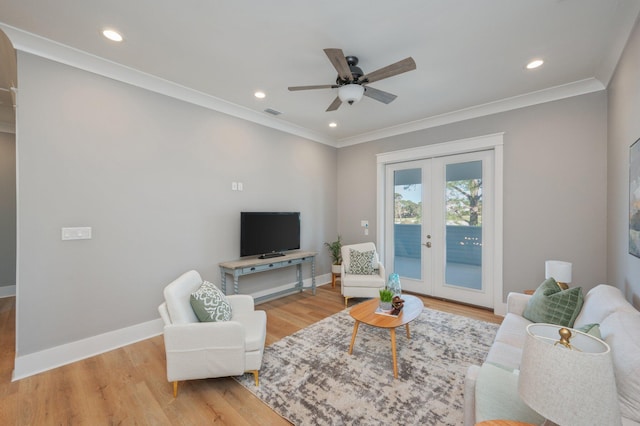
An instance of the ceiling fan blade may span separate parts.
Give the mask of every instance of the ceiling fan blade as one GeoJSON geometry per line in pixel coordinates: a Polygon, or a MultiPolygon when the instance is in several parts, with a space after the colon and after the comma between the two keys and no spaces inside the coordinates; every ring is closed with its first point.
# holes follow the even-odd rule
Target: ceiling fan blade
{"type": "Polygon", "coordinates": [[[353,81],[353,77],[349,66],[341,49],[333,48],[328,48],[323,50],[336,70],[339,76],[342,80],[353,81]]]}
{"type": "Polygon", "coordinates": [[[291,91],[310,90],[317,89],[324,89],[337,88],[340,86],[336,85],[310,85],[308,86],[298,86],[288,87],[288,90],[291,91]]]}
{"type": "Polygon", "coordinates": [[[334,99],[334,100],[326,110],[326,112],[333,111],[338,109],[342,103],[342,102],[338,96],[334,99]]]}
{"type": "Polygon", "coordinates": [[[397,95],[367,86],[365,86],[365,90],[364,95],[371,98],[384,103],[388,104],[397,98],[397,95]]]}
{"type": "Polygon", "coordinates": [[[379,69],[363,76],[358,79],[358,82],[365,83],[370,83],[416,69],[416,64],[412,57],[409,57],[395,63],[379,69]]]}

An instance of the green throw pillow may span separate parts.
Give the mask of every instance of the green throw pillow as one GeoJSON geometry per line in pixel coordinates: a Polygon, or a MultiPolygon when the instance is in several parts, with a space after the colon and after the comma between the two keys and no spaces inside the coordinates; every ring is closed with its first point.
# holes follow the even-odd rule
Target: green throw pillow
{"type": "Polygon", "coordinates": [[[367,251],[361,252],[356,250],[350,249],[349,274],[362,275],[373,275],[374,271],[373,262],[375,254],[375,251],[367,251]]]}
{"type": "Polygon", "coordinates": [[[599,338],[597,339],[601,339],[601,335],[599,327],[599,324],[595,323],[590,323],[592,324],[587,324],[581,327],[577,328],[577,330],[582,332],[593,336],[599,338]]]}
{"type": "Polygon", "coordinates": [[[223,292],[210,282],[204,281],[202,285],[195,292],[191,294],[190,301],[195,314],[201,322],[206,322],[229,321],[232,316],[232,311],[231,306],[223,292]]]}
{"type": "Polygon", "coordinates": [[[548,323],[568,327],[572,327],[582,307],[584,299],[581,287],[575,287],[565,290],[561,290],[557,283],[553,278],[549,278],[538,287],[529,301],[523,313],[524,318],[537,323],[548,323]]]}

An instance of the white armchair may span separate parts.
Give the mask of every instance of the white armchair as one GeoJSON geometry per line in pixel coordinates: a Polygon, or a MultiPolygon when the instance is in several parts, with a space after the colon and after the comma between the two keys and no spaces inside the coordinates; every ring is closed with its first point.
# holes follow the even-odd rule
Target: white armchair
{"type": "Polygon", "coordinates": [[[352,297],[364,297],[368,298],[379,297],[379,290],[385,287],[386,279],[385,269],[383,265],[380,261],[374,243],[364,243],[342,246],[341,251],[343,261],[341,267],[341,292],[345,299],[345,307],[348,306],[348,299],[352,297]],[[358,252],[374,251],[374,256],[372,262],[373,274],[359,275],[350,273],[351,267],[350,250],[360,251],[358,252]]]}
{"type": "Polygon", "coordinates": [[[158,309],[165,324],[164,331],[168,381],[173,383],[173,394],[177,397],[178,381],[242,375],[246,372],[253,372],[256,387],[259,383],[258,372],[261,366],[266,334],[266,312],[254,310],[254,299],[248,295],[231,295],[226,297],[233,308],[231,321],[219,322],[199,322],[190,304],[190,295],[198,289],[203,282],[198,272],[193,270],[183,274],[164,289],[165,302],[160,305],[158,309]]]}

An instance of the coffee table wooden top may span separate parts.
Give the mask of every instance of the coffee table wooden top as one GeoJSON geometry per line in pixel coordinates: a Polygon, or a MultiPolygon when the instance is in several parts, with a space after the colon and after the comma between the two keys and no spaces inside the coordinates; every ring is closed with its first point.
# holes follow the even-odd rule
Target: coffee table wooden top
{"type": "Polygon", "coordinates": [[[395,328],[407,324],[415,319],[423,311],[424,307],[422,300],[417,297],[403,294],[401,297],[404,301],[404,306],[399,316],[395,317],[386,315],[376,314],[375,312],[379,305],[379,299],[375,298],[356,305],[351,308],[350,315],[357,321],[373,326],[383,328],[395,328]]]}

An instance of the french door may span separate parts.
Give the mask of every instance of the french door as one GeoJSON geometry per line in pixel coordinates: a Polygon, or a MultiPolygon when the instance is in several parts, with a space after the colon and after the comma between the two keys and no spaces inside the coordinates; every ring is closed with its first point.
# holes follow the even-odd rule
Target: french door
{"type": "Polygon", "coordinates": [[[400,275],[403,289],[414,292],[492,308],[494,303],[492,279],[494,262],[493,256],[494,242],[493,151],[481,151],[394,163],[385,165],[384,235],[385,247],[385,268],[400,275]]]}

